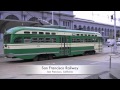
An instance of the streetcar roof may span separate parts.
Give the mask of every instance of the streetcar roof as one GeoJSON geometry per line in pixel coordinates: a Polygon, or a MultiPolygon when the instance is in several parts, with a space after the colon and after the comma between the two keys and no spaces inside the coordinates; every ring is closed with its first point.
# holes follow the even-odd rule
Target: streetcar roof
{"type": "Polygon", "coordinates": [[[97,34],[102,35],[100,33],[91,31],[87,31],[77,30],[66,29],[52,28],[38,27],[33,27],[21,26],[17,26],[19,27],[14,27],[10,29],[9,28],[6,32],[6,34],[14,34],[19,31],[26,30],[30,30],[43,31],[52,31],[61,32],[65,32],[78,33],[86,33],[93,34],[97,34]]]}

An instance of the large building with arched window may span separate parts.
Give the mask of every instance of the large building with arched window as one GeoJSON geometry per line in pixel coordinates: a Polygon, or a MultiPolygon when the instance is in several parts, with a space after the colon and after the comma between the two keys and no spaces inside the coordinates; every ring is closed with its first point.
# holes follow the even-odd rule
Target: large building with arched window
{"type": "MultiPolygon", "coordinates": [[[[107,38],[114,38],[114,26],[106,24],[94,22],[94,21],[78,18],[75,18],[74,14],[73,16],[73,11],[54,11],[54,16],[53,20],[54,18],[53,24],[55,25],[59,25],[64,26],[69,29],[73,29],[74,31],[74,29],[81,30],[81,29],[85,31],[93,31],[101,33],[103,37],[104,41],[105,42],[107,38]]],[[[4,32],[8,29],[15,26],[36,26],[40,24],[38,21],[39,19],[44,20],[50,23],[52,23],[52,11],[0,11],[0,39],[2,39],[3,35],[4,32]]],[[[117,26],[117,37],[119,37],[120,35],[120,27],[117,26]]]]}

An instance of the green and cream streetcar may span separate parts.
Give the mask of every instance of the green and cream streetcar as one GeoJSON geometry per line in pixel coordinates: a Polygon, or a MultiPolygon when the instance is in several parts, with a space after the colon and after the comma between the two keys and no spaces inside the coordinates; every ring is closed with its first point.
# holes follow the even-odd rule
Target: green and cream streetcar
{"type": "Polygon", "coordinates": [[[82,55],[90,54],[94,54],[102,51],[102,37],[100,33],[96,32],[89,31],[75,30],[65,29],[64,27],[50,26],[34,27],[18,26],[20,27],[15,27],[10,29],[5,32],[4,37],[4,53],[6,57],[11,58],[31,59],[36,60],[40,60],[44,58],[51,59],[54,57],[67,56],[71,56],[83,54],[82,55]]]}

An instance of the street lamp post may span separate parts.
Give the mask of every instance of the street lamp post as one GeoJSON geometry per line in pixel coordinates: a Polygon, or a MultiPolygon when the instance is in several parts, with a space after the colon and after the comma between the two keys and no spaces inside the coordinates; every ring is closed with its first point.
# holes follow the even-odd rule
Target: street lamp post
{"type": "Polygon", "coordinates": [[[115,43],[113,49],[114,54],[117,50],[116,39],[116,12],[114,10],[114,35],[115,43]]]}
{"type": "Polygon", "coordinates": [[[102,34],[103,40],[103,44],[105,44],[104,35],[104,31],[102,29],[102,34]]]}
{"type": "Polygon", "coordinates": [[[105,30],[103,32],[102,30],[103,39],[105,45],[106,39],[105,34],[105,30]]]}

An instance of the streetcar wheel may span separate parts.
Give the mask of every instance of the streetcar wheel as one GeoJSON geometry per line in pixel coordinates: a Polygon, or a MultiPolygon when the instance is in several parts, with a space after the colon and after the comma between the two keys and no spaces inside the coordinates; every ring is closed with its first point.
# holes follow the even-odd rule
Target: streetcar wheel
{"type": "Polygon", "coordinates": [[[85,55],[89,55],[88,51],[87,53],[86,51],[85,55]]]}
{"type": "Polygon", "coordinates": [[[43,57],[39,56],[38,62],[39,61],[40,61],[44,59],[43,57]]]}
{"type": "Polygon", "coordinates": [[[53,59],[53,55],[48,55],[48,60],[49,60],[53,59]]]}
{"type": "Polygon", "coordinates": [[[92,53],[93,56],[95,53],[95,51],[90,52],[92,53]]]}
{"type": "Polygon", "coordinates": [[[84,52],[83,54],[85,57],[86,53],[86,52],[84,52]]]}
{"type": "Polygon", "coordinates": [[[34,61],[38,61],[39,59],[39,57],[37,56],[32,60],[34,61]]]}
{"type": "Polygon", "coordinates": [[[91,51],[90,50],[89,55],[93,55],[93,51],[91,51]]]}
{"type": "Polygon", "coordinates": [[[95,51],[93,51],[93,54],[95,54],[95,51]]]}

